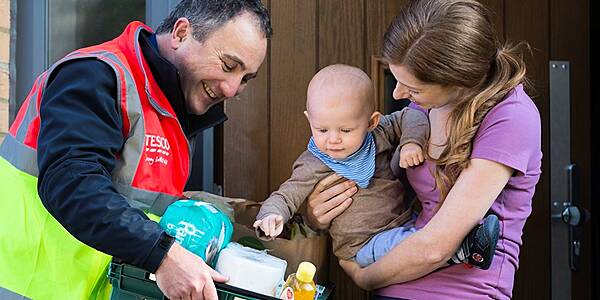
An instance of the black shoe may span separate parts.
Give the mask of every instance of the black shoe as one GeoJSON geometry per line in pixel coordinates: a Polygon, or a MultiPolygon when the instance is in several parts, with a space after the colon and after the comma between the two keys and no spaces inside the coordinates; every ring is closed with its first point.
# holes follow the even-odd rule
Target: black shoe
{"type": "Polygon", "coordinates": [[[496,248],[496,246],[499,236],[499,221],[497,215],[490,214],[484,219],[483,223],[473,229],[466,238],[464,245],[468,245],[468,252],[467,263],[481,269],[486,270],[489,268],[492,262],[496,248]]]}

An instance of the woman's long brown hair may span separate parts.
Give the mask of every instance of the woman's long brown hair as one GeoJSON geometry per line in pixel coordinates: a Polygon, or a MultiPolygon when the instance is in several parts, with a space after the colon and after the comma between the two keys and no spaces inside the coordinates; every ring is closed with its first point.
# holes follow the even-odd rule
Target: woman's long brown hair
{"type": "Polygon", "coordinates": [[[425,83],[458,88],[462,91],[457,99],[452,100],[453,108],[447,121],[448,138],[440,157],[436,159],[427,157],[437,165],[434,174],[436,185],[440,190],[439,208],[461,172],[469,166],[473,140],[485,115],[519,84],[526,83],[526,67],[519,50],[522,45],[529,47],[524,42],[515,46],[501,43],[494,31],[491,12],[483,5],[473,0],[418,0],[410,2],[393,21],[384,36],[383,57],[389,64],[400,65],[406,68],[419,80],[425,83]]]}

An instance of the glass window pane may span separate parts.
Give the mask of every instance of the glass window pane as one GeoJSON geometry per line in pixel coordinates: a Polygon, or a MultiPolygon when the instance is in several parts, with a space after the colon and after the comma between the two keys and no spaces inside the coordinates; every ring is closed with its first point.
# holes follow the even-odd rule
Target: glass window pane
{"type": "Polygon", "coordinates": [[[135,20],[144,21],[145,11],[145,0],[49,0],[49,7],[49,62],[52,63],[61,58],[66,54],[73,50],[107,41],[119,35],[128,23],[135,20]]]}

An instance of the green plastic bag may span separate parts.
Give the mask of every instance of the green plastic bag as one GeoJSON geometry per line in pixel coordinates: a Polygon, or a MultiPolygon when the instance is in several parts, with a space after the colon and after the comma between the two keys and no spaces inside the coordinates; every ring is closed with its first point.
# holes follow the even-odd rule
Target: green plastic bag
{"type": "Polygon", "coordinates": [[[200,201],[192,200],[180,200],[171,204],[164,213],[159,224],[169,235],[173,236],[178,243],[188,250],[203,258],[206,263],[214,267],[220,251],[227,246],[231,239],[233,232],[233,224],[229,218],[212,204],[200,201]]]}

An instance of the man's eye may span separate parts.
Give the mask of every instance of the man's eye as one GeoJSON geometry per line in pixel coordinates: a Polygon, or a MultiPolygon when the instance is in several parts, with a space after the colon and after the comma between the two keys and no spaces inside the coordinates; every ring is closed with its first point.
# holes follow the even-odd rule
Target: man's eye
{"type": "Polygon", "coordinates": [[[420,93],[416,91],[415,91],[409,90],[409,93],[413,95],[416,95],[420,93]]]}
{"type": "Polygon", "coordinates": [[[234,67],[233,66],[229,66],[227,63],[223,63],[222,67],[223,69],[223,71],[228,72],[232,71],[234,67]]]}
{"type": "Polygon", "coordinates": [[[327,131],[327,129],[318,129],[318,131],[322,133],[326,133],[327,131]]]}
{"type": "Polygon", "coordinates": [[[341,131],[345,133],[348,133],[352,131],[352,129],[342,129],[341,131]]]}

